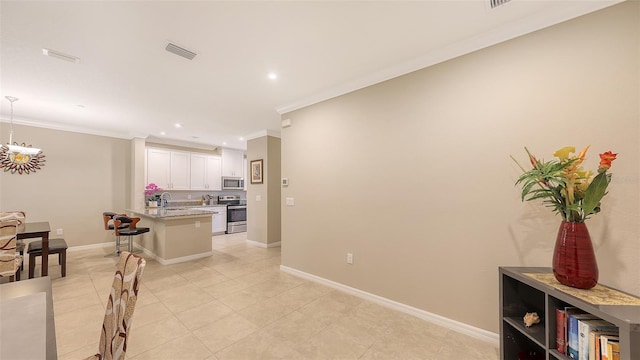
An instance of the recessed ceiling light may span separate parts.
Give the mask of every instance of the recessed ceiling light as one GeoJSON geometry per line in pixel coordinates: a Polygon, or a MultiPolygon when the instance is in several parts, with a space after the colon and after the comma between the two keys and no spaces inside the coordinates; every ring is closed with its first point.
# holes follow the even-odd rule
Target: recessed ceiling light
{"type": "Polygon", "coordinates": [[[182,124],[178,123],[176,123],[175,126],[177,128],[181,128],[184,126],[182,124]]]}
{"type": "Polygon", "coordinates": [[[276,73],[272,72],[271,72],[266,76],[271,80],[275,80],[279,77],[278,76],[276,73]]]}
{"type": "Polygon", "coordinates": [[[242,137],[239,138],[240,141],[244,141],[244,138],[242,137]]]}
{"type": "Polygon", "coordinates": [[[162,131],[161,133],[160,131],[160,135],[164,135],[162,136],[166,135],[166,132],[162,131]]]}
{"type": "Polygon", "coordinates": [[[80,108],[85,108],[85,106],[81,104],[77,104],[79,105],[75,105],[80,108]]]}
{"type": "Polygon", "coordinates": [[[227,145],[227,142],[224,142],[221,144],[226,145],[227,145]]]}

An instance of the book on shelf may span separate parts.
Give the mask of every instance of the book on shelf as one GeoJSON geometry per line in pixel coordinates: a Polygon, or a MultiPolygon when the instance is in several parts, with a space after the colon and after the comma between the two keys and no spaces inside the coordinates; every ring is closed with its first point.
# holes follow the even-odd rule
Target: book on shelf
{"type": "Polygon", "coordinates": [[[569,342],[568,332],[569,332],[568,326],[569,316],[575,314],[584,314],[585,312],[578,308],[570,306],[566,306],[563,311],[564,313],[562,326],[563,334],[561,335],[564,339],[564,347],[562,350],[558,350],[563,354],[569,356],[568,352],[569,342]]]}
{"type": "Polygon", "coordinates": [[[589,360],[601,360],[600,335],[610,335],[617,336],[619,332],[618,332],[617,328],[615,331],[593,331],[589,333],[589,360]]]}
{"type": "Polygon", "coordinates": [[[620,360],[620,349],[619,342],[620,341],[616,340],[615,341],[610,339],[607,344],[607,352],[610,360],[620,360]]]}
{"type": "Polygon", "coordinates": [[[566,310],[557,308],[556,311],[556,350],[562,354],[566,354],[566,310]]]}
{"type": "Polygon", "coordinates": [[[568,337],[567,335],[568,344],[567,353],[571,359],[579,360],[579,354],[580,350],[579,345],[579,340],[580,336],[579,331],[579,321],[582,320],[594,319],[597,317],[591,314],[585,313],[578,314],[568,314],[568,337]]]}
{"type": "MultiPolygon", "coordinates": [[[[601,360],[613,360],[613,343],[618,344],[619,340],[619,336],[607,335],[601,335],[600,340],[601,360]]],[[[618,347],[618,359],[619,357],[619,345],[618,347]]]]}
{"type": "Polygon", "coordinates": [[[590,333],[600,330],[617,331],[617,327],[613,324],[607,321],[600,319],[591,319],[587,320],[578,320],[578,330],[579,334],[578,339],[578,352],[579,360],[589,360],[594,348],[596,344],[592,343],[591,348],[589,339],[590,333]]]}

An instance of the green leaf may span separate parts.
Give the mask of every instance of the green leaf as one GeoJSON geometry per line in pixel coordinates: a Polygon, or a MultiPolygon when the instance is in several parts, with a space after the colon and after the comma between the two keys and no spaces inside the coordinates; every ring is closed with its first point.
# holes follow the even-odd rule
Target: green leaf
{"type": "Polygon", "coordinates": [[[597,175],[593,180],[587,189],[584,197],[583,204],[583,213],[585,217],[591,214],[598,205],[603,197],[606,193],[606,189],[608,185],[610,180],[605,171],[597,175]]]}

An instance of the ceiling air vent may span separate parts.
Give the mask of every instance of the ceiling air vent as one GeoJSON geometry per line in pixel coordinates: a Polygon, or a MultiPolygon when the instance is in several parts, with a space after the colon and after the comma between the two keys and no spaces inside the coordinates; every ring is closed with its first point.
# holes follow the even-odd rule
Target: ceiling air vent
{"type": "Polygon", "coordinates": [[[490,4],[491,8],[495,8],[504,4],[512,0],[490,0],[490,4]]]}
{"type": "Polygon", "coordinates": [[[77,57],[63,53],[58,51],[45,48],[42,49],[43,55],[47,56],[52,57],[66,61],[75,63],[79,63],[80,59],[77,57]]]}
{"type": "Polygon", "coordinates": [[[165,49],[169,52],[187,59],[192,61],[197,54],[196,53],[179,46],[175,44],[169,42],[166,47],[165,49]]]}

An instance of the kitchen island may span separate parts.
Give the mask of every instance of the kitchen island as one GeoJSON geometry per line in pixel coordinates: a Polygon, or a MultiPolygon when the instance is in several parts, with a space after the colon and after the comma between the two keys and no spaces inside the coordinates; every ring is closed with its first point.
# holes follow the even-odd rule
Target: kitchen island
{"type": "Polygon", "coordinates": [[[205,257],[212,256],[212,241],[211,237],[212,221],[212,215],[215,211],[193,208],[147,208],[143,209],[125,209],[129,216],[140,217],[139,227],[150,227],[150,232],[141,236],[134,237],[134,245],[142,249],[146,254],[151,256],[163,265],[173,264],[205,257]]]}

